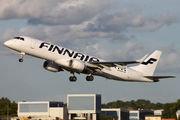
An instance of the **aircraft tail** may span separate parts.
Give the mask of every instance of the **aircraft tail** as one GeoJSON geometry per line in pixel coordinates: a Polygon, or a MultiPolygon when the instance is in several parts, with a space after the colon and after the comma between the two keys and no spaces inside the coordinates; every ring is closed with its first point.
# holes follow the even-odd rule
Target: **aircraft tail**
{"type": "Polygon", "coordinates": [[[142,62],[137,66],[130,67],[133,69],[140,72],[144,73],[145,75],[152,76],[155,70],[159,60],[162,53],[161,51],[157,50],[155,51],[148,57],[142,62]]]}

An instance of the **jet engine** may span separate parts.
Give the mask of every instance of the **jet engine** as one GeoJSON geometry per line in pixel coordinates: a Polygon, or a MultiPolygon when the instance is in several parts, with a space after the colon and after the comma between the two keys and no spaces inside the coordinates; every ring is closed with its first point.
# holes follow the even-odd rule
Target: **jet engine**
{"type": "Polygon", "coordinates": [[[52,72],[56,72],[63,71],[63,70],[60,66],[55,63],[51,61],[45,61],[43,65],[43,67],[47,70],[52,72]]]}
{"type": "Polygon", "coordinates": [[[70,67],[75,70],[79,72],[83,72],[81,71],[85,70],[86,67],[84,63],[81,61],[75,59],[71,59],[70,61],[69,59],[69,67],[70,67]]]}
{"type": "Polygon", "coordinates": [[[86,70],[86,64],[85,66],[84,62],[81,61],[76,59],[58,59],[60,60],[55,61],[55,63],[67,70],[69,71],[73,71],[79,73],[85,70],[86,70]]]}

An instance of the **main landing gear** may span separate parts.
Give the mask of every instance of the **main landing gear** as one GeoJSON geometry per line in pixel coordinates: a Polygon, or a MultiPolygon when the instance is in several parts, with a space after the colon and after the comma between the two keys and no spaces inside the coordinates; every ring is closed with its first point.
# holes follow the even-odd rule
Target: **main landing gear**
{"type": "Polygon", "coordinates": [[[93,81],[94,79],[95,78],[91,75],[87,76],[86,75],[86,80],[89,81],[93,81]]]}
{"type": "Polygon", "coordinates": [[[70,76],[69,78],[70,82],[76,82],[77,78],[76,76],[70,76]]]}
{"type": "Polygon", "coordinates": [[[72,82],[76,82],[77,80],[77,78],[74,74],[74,72],[71,72],[72,76],[69,77],[69,80],[72,82]]]}
{"type": "MultiPolygon", "coordinates": [[[[77,78],[74,74],[74,73],[71,74],[73,75],[69,77],[70,82],[76,82],[77,80],[77,78]]],[[[86,75],[86,80],[89,81],[93,81],[94,79],[94,78],[91,74],[87,76],[86,75]]]]}
{"type": "Polygon", "coordinates": [[[20,54],[20,57],[19,62],[23,62],[23,58],[25,54],[26,53],[22,52],[18,54],[20,54]]]}

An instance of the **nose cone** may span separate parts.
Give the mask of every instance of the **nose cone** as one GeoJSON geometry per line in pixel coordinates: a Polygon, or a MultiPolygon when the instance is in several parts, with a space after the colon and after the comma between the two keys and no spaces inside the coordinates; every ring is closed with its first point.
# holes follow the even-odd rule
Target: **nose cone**
{"type": "Polygon", "coordinates": [[[4,45],[8,47],[10,47],[12,41],[8,41],[4,42],[4,45]]]}

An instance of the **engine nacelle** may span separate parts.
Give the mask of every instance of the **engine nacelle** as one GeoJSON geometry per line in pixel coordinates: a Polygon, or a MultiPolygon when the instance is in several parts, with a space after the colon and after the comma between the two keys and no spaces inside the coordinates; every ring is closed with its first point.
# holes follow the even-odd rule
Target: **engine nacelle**
{"type": "Polygon", "coordinates": [[[70,71],[73,70],[71,71],[75,71],[79,73],[86,69],[86,67],[84,63],[82,61],[74,59],[60,59],[54,62],[66,69],[70,71]]]}
{"type": "Polygon", "coordinates": [[[43,65],[43,67],[47,70],[52,72],[56,72],[63,71],[63,70],[60,66],[55,63],[51,61],[45,61],[43,65]]]}
{"type": "Polygon", "coordinates": [[[81,71],[85,70],[86,67],[84,63],[81,61],[75,59],[71,59],[70,61],[69,59],[69,66],[73,69],[77,70],[79,72],[83,72],[81,71]]]}

